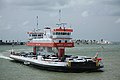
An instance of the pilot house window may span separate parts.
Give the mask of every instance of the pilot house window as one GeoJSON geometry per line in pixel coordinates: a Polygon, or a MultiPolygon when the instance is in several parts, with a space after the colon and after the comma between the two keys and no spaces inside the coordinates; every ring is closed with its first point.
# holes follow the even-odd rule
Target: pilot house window
{"type": "Polygon", "coordinates": [[[65,43],[67,43],[67,40],[65,40],[65,43]]]}
{"type": "Polygon", "coordinates": [[[61,40],[59,40],[59,43],[61,43],[61,40]]]}

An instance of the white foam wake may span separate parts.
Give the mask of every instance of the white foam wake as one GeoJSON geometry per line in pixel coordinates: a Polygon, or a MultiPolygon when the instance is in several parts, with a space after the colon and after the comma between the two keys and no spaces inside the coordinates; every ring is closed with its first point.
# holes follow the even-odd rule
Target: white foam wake
{"type": "Polygon", "coordinates": [[[2,55],[0,55],[0,58],[11,60],[14,60],[9,57],[2,55]]]}

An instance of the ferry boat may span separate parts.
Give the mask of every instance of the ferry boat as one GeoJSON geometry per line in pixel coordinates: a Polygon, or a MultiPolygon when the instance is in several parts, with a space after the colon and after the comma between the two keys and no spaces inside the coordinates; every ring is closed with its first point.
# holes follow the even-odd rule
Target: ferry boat
{"type": "Polygon", "coordinates": [[[65,52],[65,48],[73,48],[74,46],[74,41],[73,43],[71,35],[73,31],[73,29],[72,28],[68,28],[64,26],[67,23],[60,23],[61,26],[55,27],[57,28],[52,29],[49,27],[45,27],[42,33],[40,30],[35,30],[27,33],[29,36],[29,41],[25,44],[28,46],[32,46],[33,48],[33,52],[18,52],[20,53],[14,52],[12,49],[10,56],[13,60],[23,62],[25,64],[38,66],[39,68],[49,70],[57,71],[70,72],[74,71],[75,72],[81,71],[96,70],[100,70],[98,69],[103,68],[102,59],[100,58],[98,58],[98,54],[95,55],[95,57],[80,56],[66,55],[65,52]]]}

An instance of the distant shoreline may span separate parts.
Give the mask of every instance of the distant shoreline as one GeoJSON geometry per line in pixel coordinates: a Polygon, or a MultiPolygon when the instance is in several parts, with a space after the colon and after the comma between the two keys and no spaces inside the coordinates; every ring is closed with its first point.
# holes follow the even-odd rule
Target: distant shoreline
{"type": "Polygon", "coordinates": [[[0,41],[0,45],[24,45],[26,43],[24,42],[17,42],[19,41],[14,42],[14,40],[11,42],[6,40],[6,42],[3,42],[1,39],[0,41]]]}
{"type": "MultiPolygon", "coordinates": [[[[82,40],[78,39],[77,41],[76,39],[72,41],[74,42],[74,43],[78,45],[83,44],[116,44],[120,43],[120,42],[114,42],[106,41],[105,43],[105,40],[99,40],[101,41],[93,40],[82,40]]],[[[0,45],[25,45],[26,42],[22,42],[24,41],[20,42],[22,41],[13,41],[15,40],[9,41],[8,40],[4,41],[0,40],[0,45]]]]}

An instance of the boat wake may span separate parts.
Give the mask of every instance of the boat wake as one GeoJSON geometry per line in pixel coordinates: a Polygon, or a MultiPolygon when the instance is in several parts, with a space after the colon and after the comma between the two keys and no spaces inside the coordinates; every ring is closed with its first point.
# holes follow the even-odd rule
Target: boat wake
{"type": "Polygon", "coordinates": [[[2,55],[0,55],[0,59],[1,58],[9,60],[14,60],[9,57],[2,55]]]}

